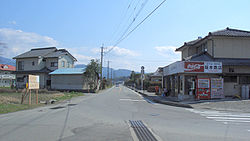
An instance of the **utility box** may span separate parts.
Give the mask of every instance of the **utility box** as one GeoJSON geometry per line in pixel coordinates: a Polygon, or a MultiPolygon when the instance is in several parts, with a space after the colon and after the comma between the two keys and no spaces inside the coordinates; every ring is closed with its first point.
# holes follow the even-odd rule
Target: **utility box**
{"type": "Polygon", "coordinates": [[[249,86],[247,85],[242,85],[241,90],[241,98],[244,99],[249,99],[249,86]]]}

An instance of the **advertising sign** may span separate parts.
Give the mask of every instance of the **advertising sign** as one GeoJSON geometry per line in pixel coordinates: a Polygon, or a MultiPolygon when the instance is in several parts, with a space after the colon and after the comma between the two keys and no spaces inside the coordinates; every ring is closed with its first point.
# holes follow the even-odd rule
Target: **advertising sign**
{"type": "Polygon", "coordinates": [[[223,78],[211,78],[211,98],[224,98],[223,83],[223,78]]]}
{"type": "Polygon", "coordinates": [[[184,72],[204,72],[204,62],[185,62],[184,67],[184,72]]]}
{"type": "Polygon", "coordinates": [[[197,91],[196,95],[197,99],[210,99],[210,93],[211,95],[210,90],[210,79],[208,78],[200,78],[198,79],[197,80],[197,87],[196,89],[197,91]]]}
{"type": "Polygon", "coordinates": [[[29,75],[28,84],[28,89],[39,89],[39,76],[37,75],[29,75]]]}
{"type": "Polygon", "coordinates": [[[185,62],[184,67],[184,72],[192,72],[207,73],[222,73],[222,63],[220,62],[185,62]]]}
{"type": "Polygon", "coordinates": [[[220,62],[204,62],[204,68],[205,66],[204,71],[206,73],[222,73],[222,63],[220,62]]]}

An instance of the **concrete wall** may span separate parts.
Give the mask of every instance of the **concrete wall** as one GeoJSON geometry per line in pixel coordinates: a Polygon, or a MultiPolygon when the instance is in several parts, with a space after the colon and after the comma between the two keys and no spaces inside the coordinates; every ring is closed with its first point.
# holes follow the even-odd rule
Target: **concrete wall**
{"type": "Polygon", "coordinates": [[[197,54],[196,49],[196,47],[189,47],[188,50],[188,56],[191,56],[197,54]]]}
{"type": "Polygon", "coordinates": [[[215,37],[213,38],[214,42],[214,57],[217,58],[250,58],[250,38],[244,37],[215,37]]]}
{"type": "Polygon", "coordinates": [[[249,74],[250,72],[250,66],[223,66],[223,73],[230,73],[235,74],[236,73],[240,73],[244,74],[245,73],[249,74]],[[229,72],[229,68],[231,68],[235,71],[233,72],[229,72]]]}
{"type": "Polygon", "coordinates": [[[240,95],[240,87],[242,86],[238,85],[238,83],[227,82],[225,83],[224,84],[224,95],[227,96],[233,96],[237,94],[240,95]]]}
{"type": "Polygon", "coordinates": [[[82,74],[74,74],[76,75],[70,74],[72,75],[51,75],[51,89],[64,90],[83,90],[84,86],[84,78],[82,74]]]}
{"type": "Polygon", "coordinates": [[[182,56],[182,60],[187,57],[188,57],[188,48],[184,48],[186,49],[183,49],[182,54],[181,52],[182,56]]]}
{"type": "Polygon", "coordinates": [[[211,40],[207,40],[207,53],[211,55],[212,57],[213,55],[213,41],[211,40]]]}

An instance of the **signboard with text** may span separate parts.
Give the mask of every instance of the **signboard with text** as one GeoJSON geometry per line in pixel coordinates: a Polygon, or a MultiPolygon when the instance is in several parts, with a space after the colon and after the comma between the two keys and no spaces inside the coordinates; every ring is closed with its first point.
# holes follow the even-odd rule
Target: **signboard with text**
{"type": "Polygon", "coordinates": [[[211,98],[224,98],[223,85],[223,78],[211,78],[211,98]]]}
{"type": "Polygon", "coordinates": [[[39,89],[39,76],[37,75],[29,75],[28,78],[28,89],[39,89]]]}
{"type": "Polygon", "coordinates": [[[204,72],[204,62],[185,62],[184,65],[184,72],[204,72]]]}
{"type": "Polygon", "coordinates": [[[198,79],[197,80],[196,95],[197,99],[209,99],[211,98],[210,95],[211,94],[210,89],[210,79],[208,78],[200,78],[198,79]]]}
{"type": "Polygon", "coordinates": [[[222,63],[220,62],[185,62],[184,65],[184,72],[192,72],[207,73],[222,73],[222,63]]]}
{"type": "Polygon", "coordinates": [[[178,61],[176,62],[171,64],[163,68],[163,72],[164,76],[169,75],[180,73],[222,73],[222,63],[220,62],[215,62],[203,61],[205,62],[197,61],[178,61]]]}
{"type": "Polygon", "coordinates": [[[222,73],[222,63],[220,62],[204,62],[204,72],[207,73],[222,73]]]}

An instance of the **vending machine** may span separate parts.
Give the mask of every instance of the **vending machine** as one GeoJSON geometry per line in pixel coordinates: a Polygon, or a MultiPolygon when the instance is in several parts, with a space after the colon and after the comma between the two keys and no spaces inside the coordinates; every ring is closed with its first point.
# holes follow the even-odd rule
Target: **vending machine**
{"type": "Polygon", "coordinates": [[[210,79],[208,78],[199,78],[197,79],[196,94],[196,99],[209,99],[211,98],[210,85],[210,79]]]}

